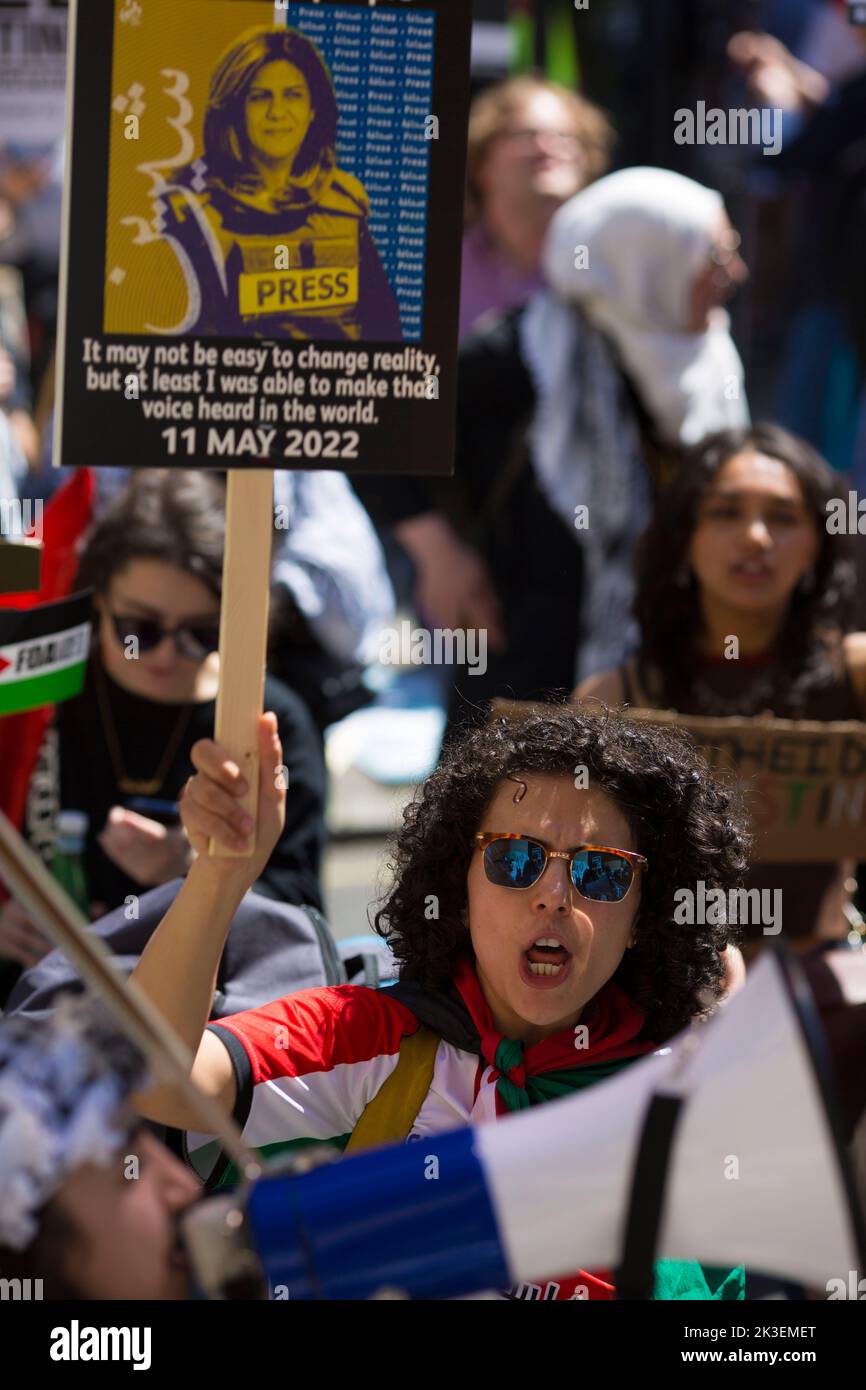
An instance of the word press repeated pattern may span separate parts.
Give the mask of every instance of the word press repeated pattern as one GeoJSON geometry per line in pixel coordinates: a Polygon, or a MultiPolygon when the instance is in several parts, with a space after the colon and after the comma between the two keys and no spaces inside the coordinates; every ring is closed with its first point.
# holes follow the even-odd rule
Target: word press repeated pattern
{"type": "Polygon", "coordinates": [[[404,338],[410,341],[422,338],[430,142],[425,127],[431,113],[435,43],[435,14],[431,11],[402,12],[322,7],[292,4],[286,20],[316,44],[332,72],[339,113],[337,156],[339,166],[363,182],[371,203],[370,229],[399,305],[404,338]]]}

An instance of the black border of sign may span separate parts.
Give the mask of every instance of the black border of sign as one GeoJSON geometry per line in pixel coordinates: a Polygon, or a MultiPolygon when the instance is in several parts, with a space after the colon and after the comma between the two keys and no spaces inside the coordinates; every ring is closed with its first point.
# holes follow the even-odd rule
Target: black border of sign
{"type": "MultiPolygon", "coordinates": [[[[54,465],[207,468],[283,466],[282,457],[243,460],[180,455],[168,458],[158,437],[168,422],[132,417],[124,396],[86,392],[77,349],[84,338],[169,345],[181,339],[154,335],[106,335],[102,332],[113,44],[115,0],[71,0],[69,15],[67,116],[69,151],[64,185],[63,232],[57,353],[57,405],[54,438],[54,465]]],[[[423,336],[416,344],[360,343],[357,348],[373,352],[412,346],[436,355],[441,368],[438,400],[378,402],[377,409],[382,418],[377,426],[361,426],[360,460],[301,459],[291,467],[337,469],[348,474],[447,475],[453,472],[456,401],[456,371],[461,250],[470,78],[471,0],[376,0],[375,8],[388,11],[431,10],[437,14],[432,113],[439,117],[439,140],[431,141],[423,336]]],[[[324,7],[371,9],[368,0],[310,0],[324,7]]],[[[208,344],[251,346],[251,338],[201,339],[208,344]]],[[[235,0],[239,10],[254,0],[235,0]]]]}

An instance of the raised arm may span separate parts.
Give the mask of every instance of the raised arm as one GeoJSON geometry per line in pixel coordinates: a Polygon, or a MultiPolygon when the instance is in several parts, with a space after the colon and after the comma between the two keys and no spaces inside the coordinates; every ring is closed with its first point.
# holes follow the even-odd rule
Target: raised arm
{"type": "MultiPolygon", "coordinates": [[[[191,1075],[197,1084],[230,1112],[234,1103],[234,1081],[228,1053],[216,1037],[205,1032],[215,987],[217,970],[230,925],[245,893],[261,873],[282,830],[285,814],[281,748],[274,714],[262,715],[259,727],[259,788],[253,853],[246,857],[208,856],[208,841],[212,837],[226,849],[248,848],[253,825],[236,801],[247,789],[237,766],[217,743],[205,739],[193,746],[192,761],[198,772],[186,783],[181,802],[181,818],[197,856],[174,902],[150,938],[132,977],[187,1045],[195,1059],[191,1075]]],[[[157,1084],[134,1098],[145,1117],[179,1128],[195,1128],[198,1121],[172,1087],[157,1084]]]]}

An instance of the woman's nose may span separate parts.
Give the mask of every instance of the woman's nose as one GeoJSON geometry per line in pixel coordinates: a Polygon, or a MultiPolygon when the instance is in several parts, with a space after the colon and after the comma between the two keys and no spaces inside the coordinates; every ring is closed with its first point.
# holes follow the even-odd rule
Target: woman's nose
{"type": "Polygon", "coordinates": [[[174,633],[164,633],[161,637],[157,645],[151,648],[151,654],[156,655],[158,652],[164,659],[170,656],[173,660],[177,655],[177,647],[174,633]]]}
{"type": "Polygon", "coordinates": [[[201,1196],[202,1188],[201,1183],[195,1175],[169,1153],[160,1164],[159,1179],[165,1207],[172,1212],[182,1211],[201,1196]]]}
{"type": "Polygon", "coordinates": [[[550,859],[535,889],[533,908],[539,911],[549,911],[551,907],[561,910],[567,910],[570,904],[571,888],[568,863],[561,859],[550,859]]]}
{"type": "Polygon", "coordinates": [[[200,1196],[202,1191],[201,1180],[150,1133],[146,1133],[139,1142],[143,1161],[142,1168],[146,1168],[149,1181],[155,1183],[166,1210],[176,1212],[188,1206],[200,1196]]]}
{"type": "Polygon", "coordinates": [[[749,541],[762,547],[765,548],[772,543],[769,531],[765,520],[761,517],[755,517],[748,523],[747,534],[749,541]]]}
{"type": "Polygon", "coordinates": [[[536,150],[540,150],[546,154],[556,154],[560,153],[562,146],[562,141],[557,131],[537,130],[534,134],[534,138],[533,143],[536,150]]]}

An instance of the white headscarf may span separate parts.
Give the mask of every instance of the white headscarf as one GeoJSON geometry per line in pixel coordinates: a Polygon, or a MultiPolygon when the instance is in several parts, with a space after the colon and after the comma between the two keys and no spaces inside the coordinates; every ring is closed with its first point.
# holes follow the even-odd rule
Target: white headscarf
{"type": "Polygon", "coordinates": [[[720,194],[671,171],[638,166],[609,175],[573,197],[552,219],[542,259],[547,280],[563,303],[580,307],[591,322],[614,342],[623,366],[664,443],[690,445],[717,429],[747,426],[749,413],[744,391],[742,363],[730,335],[728,315],[715,310],[711,326],[698,332],[688,330],[691,286],[709,258],[724,205],[720,194]]]}

